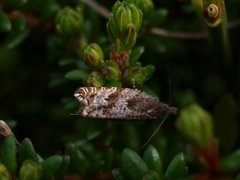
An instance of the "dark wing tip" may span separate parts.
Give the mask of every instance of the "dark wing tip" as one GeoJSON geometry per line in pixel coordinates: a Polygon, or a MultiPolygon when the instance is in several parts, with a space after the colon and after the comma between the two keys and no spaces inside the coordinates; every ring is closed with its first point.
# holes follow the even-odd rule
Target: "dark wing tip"
{"type": "Polygon", "coordinates": [[[176,107],[169,107],[169,113],[172,114],[176,115],[178,110],[176,107]]]}

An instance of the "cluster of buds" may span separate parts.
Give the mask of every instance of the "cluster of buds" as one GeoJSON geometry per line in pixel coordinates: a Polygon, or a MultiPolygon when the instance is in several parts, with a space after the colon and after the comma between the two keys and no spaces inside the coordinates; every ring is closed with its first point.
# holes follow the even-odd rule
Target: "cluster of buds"
{"type": "Polygon", "coordinates": [[[180,132],[188,138],[192,143],[201,148],[203,148],[209,145],[214,138],[213,135],[213,130],[212,119],[211,115],[200,106],[196,104],[191,104],[191,105],[187,107],[182,109],[179,114],[176,124],[176,125],[180,132]]]}
{"type": "Polygon", "coordinates": [[[123,82],[127,84],[128,86],[137,87],[141,87],[145,81],[149,79],[152,75],[155,69],[153,65],[148,65],[143,67],[139,62],[132,64],[128,65],[126,68],[122,69],[120,65],[115,61],[110,59],[111,60],[104,60],[104,57],[103,52],[100,46],[94,43],[92,43],[87,45],[83,46],[82,51],[82,56],[85,63],[91,67],[92,67],[93,71],[93,72],[89,74],[86,80],[86,84],[89,86],[99,87],[103,86],[107,83],[112,82],[123,82]]]}
{"type": "MultiPolygon", "coordinates": [[[[145,81],[149,79],[155,69],[154,66],[150,65],[144,67],[139,63],[134,62],[134,63],[129,62],[131,53],[134,46],[136,42],[137,34],[141,28],[143,15],[142,11],[135,4],[129,0],[121,1],[123,2],[118,1],[114,4],[111,15],[109,16],[109,20],[107,24],[107,29],[109,33],[110,37],[114,42],[108,60],[104,59],[104,54],[102,48],[98,44],[94,43],[88,44],[81,47],[81,54],[84,61],[91,69],[93,71],[89,73],[86,78],[84,77],[86,85],[89,86],[99,87],[109,85],[109,84],[114,85],[121,86],[124,82],[124,86],[141,87],[145,81]]],[[[82,24],[82,18],[81,13],[75,10],[68,8],[66,8],[59,12],[56,19],[57,23],[56,28],[59,33],[65,34],[65,36],[78,32],[82,32],[80,31],[82,24]]]]}
{"type": "Polygon", "coordinates": [[[56,18],[56,29],[58,33],[65,37],[77,37],[81,35],[83,24],[83,18],[80,10],[76,10],[69,7],[65,7],[65,8],[60,10],[57,15],[56,18]]]}
{"type": "Polygon", "coordinates": [[[87,76],[86,83],[89,86],[99,87],[104,86],[105,83],[110,81],[119,81],[121,78],[122,73],[121,72],[118,64],[112,60],[104,60],[104,57],[103,52],[100,46],[94,43],[90,43],[92,44],[85,45],[82,49],[82,53],[83,59],[85,62],[87,64],[95,70],[87,76]]]}
{"type": "Polygon", "coordinates": [[[142,24],[142,17],[143,15],[141,10],[139,9],[133,4],[126,1],[121,2],[117,1],[114,5],[112,11],[112,12],[109,17],[109,20],[107,24],[107,28],[109,35],[112,40],[116,42],[116,46],[118,50],[128,50],[134,47],[134,46],[136,42],[137,34],[139,31],[142,24]]]}

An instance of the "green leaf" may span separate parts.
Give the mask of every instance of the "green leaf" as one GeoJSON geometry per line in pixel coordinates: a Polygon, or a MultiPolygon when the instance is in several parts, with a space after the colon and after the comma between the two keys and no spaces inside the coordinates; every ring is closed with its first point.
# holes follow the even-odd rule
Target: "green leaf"
{"type": "Polygon", "coordinates": [[[25,29],[27,30],[22,31],[14,32],[10,34],[9,35],[6,41],[6,47],[10,49],[14,48],[23,42],[27,37],[29,33],[29,30],[25,29]]]}
{"type": "Polygon", "coordinates": [[[10,173],[14,175],[16,173],[17,165],[16,149],[16,145],[15,138],[12,134],[4,139],[3,140],[0,145],[0,159],[2,164],[7,168],[10,173]]]}
{"type": "Polygon", "coordinates": [[[222,160],[220,163],[219,169],[226,172],[235,172],[240,170],[240,149],[236,151],[222,160]]]}
{"type": "Polygon", "coordinates": [[[145,50],[144,46],[140,46],[135,48],[134,49],[131,54],[130,59],[130,64],[135,64],[139,59],[144,52],[145,50]]]}
{"type": "Polygon", "coordinates": [[[239,136],[239,106],[235,99],[232,95],[228,94],[223,96],[222,96],[216,104],[213,110],[214,122],[215,127],[214,125],[215,132],[217,137],[220,142],[221,148],[226,153],[230,153],[232,149],[238,140],[239,136]]]}
{"type": "Polygon", "coordinates": [[[119,180],[125,180],[126,178],[124,173],[123,170],[119,169],[114,169],[113,171],[112,169],[112,174],[114,178],[114,179],[119,180]]]}
{"type": "Polygon", "coordinates": [[[75,69],[77,70],[73,70],[69,72],[65,75],[65,78],[71,80],[83,80],[87,78],[88,74],[88,72],[84,70],[80,69],[82,70],[79,69],[75,69]]]}
{"type": "Polygon", "coordinates": [[[76,64],[76,61],[78,60],[71,58],[64,58],[62,59],[58,62],[59,67],[60,66],[64,66],[76,64]]]}
{"type": "Polygon", "coordinates": [[[43,163],[44,161],[44,159],[38,154],[37,153],[37,158],[39,163],[43,163]]]}
{"type": "Polygon", "coordinates": [[[22,142],[20,147],[19,148],[18,155],[19,153],[19,164],[21,165],[25,160],[30,159],[34,161],[38,161],[37,155],[34,148],[32,143],[30,139],[29,138],[25,138],[22,142]]]}
{"type": "Polygon", "coordinates": [[[176,155],[170,163],[166,171],[165,176],[166,179],[172,179],[183,178],[187,176],[187,168],[184,157],[183,153],[180,153],[176,155]]]}
{"type": "Polygon", "coordinates": [[[63,155],[62,158],[63,159],[61,164],[56,173],[55,172],[56,176],[56,179],[63,179],[63,176],[66,175],[68,169],[70,164],[70,156],[68,155],[63,155]]]}
{"type": "Polygon", "coordinates": [[[149,145],[144,152],[143,156],[143,160],[144,160],[150,170],[154,171],[159,175],[157,176],[162,177],[162,162],[160,158],[159,154],[157,150],[154,146],[150,145],[149,145]]]}
{"type": "Polygon", "coordinates": [[[41,180],[47,180],[52,178],[50,177],[53,177],[59,168],[63,160],[64,159],[60,156],[58,155],[54,155],[50,157],[45,160],[42,164],[42,173],[41,180]]]}
{"type": "Polygon", "coordinates": [[[87,136],[87,140],[91,141],[91,140],[95,139],[101,135],[102,131],[101,129],[89,129],[89,131],[87,131],[87,135],[85,136],[87,136]]]}
{"type": "Polygon", "coordinates": [[[107,149],[106,153],[104,157],[105,163],[105,167],[108,169],[112,169],[113,164],[115,156],[114,157],[115,154],[113,148],[108,148],[108,151],[107,149]]]}
{"type": "Polygon", "coordinates": [[[7,32],[11,31],[11,23],[6,14],[1,10],[0,11],[0,32],[7,32]]]}
{"type": "Polygon", "coordinates": [[[39,180],[41,176],[41,168],[40,164],[31,160],[25,160],[20,169],[19,175],[19,179],[22,180],[39,180]]]}
{"type": "Polygon", "coordinates": [[[3,180],[9,180],[10,178],[10,176],[6,167],[2,164],[0,164],[0,179],[3,180]]]}
{"type": "Polygon", "coordinates": [[[144,66],[142,69],[142,72],[144,75],[145,80],[148,80],[153,74],[155,70],[155,67],[152,65],[146,65],[148,66],[144,66]]]}
{"type": "Polygon", "coordinates": [[[233,179],[236,180],[240,180],[240,174],[239,174],[233,179]]]}
{"type": "Polygon", "coordinates": [[[125,150],[124,148],[122,155],[122,159],[123,169],[130,174],[132,178],[138,180],[138,179],[142,179],[143,175],[148,171],[148,168],[146,164],[137,153],[131,150],[126,148],[125,150]]]}
{"type": "Polygon", "coordinates": [[[88,167],[89,163],[85,156],[84,155],[78,148],[79,147],[75,147],[77,146],[75,145],[71,143],[72,144],[68,144],[66,148],[66,155],[67,153],[70,157],[70,167],[69,167],[71,171],[76,172],[83,171],[88,167]]]}
{"type": "Polygon", "coordinates": [[[12,29],[14,31],[22,31],[26,28],[27,20],[25,17],[21,16],[20,16],[18,17],[17,17],[13,19],[11,19],[12,29]]]}

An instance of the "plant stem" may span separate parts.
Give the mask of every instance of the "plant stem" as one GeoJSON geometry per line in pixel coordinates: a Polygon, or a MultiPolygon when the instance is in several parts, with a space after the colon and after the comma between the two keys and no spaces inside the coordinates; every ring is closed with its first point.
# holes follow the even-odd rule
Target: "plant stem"
{"type": "Polygon", "coordinates": [[[224,68],[225,67],[230,68],[232,65],[231,52],[228,33],[227,26],[227,17],[224,0],[203,0],[203,9],[204,21],[207,26],[209,36],[209,40],[212,50],[213,48],[214,57],[218,62],[219,63],[219,60],[223,60],[222,64],[224,68]]]}

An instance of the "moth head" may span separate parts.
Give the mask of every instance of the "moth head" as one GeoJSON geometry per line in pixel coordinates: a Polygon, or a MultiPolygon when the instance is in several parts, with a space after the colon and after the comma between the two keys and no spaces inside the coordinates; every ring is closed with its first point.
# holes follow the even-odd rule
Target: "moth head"
{"type": "Polygon", "coordinates": [[[88,105],[89,103],[87,99],[88,99],[88,91],[86,91],[86,88],[82,87],[83,88],[79,88],[79,89],[75,91],[74,96],[84,105],[88,105]]]}

